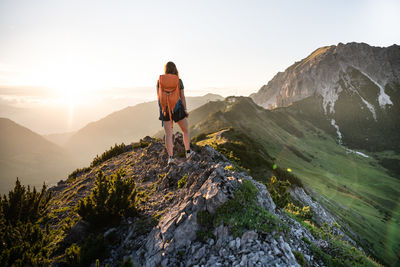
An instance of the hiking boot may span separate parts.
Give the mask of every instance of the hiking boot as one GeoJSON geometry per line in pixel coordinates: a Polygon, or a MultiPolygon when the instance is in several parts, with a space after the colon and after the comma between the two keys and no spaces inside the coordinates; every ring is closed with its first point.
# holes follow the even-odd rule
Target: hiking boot
{"type": "Polygon", "coordinates": [[[169,157],[168,160],[168,165],[174,164],[174,160],[175,161],[173,157],[169,157]]]}
{"type": "Polygon", "coordinates": [[[186,159],[188,159],[192,157],[195,153],[193,150],[189,150],[189,152],[186,151],[185,153],[186,157],[186,159]]]}

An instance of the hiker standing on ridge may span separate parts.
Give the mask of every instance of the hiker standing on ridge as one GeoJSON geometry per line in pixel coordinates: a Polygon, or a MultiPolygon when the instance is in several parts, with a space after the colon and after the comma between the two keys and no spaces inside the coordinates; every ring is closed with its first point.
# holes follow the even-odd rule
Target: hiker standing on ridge
{"type": "Polygon", "coordinates": [[[182,131],[186,158],[189,158],[194,152],[190,150],[190,137],[189,135],[187,118],[189,115],[187,111],[186,100],[184,94],[184,87],[182,81],[179,77],[179,74],[175,64],[172,62],[168,62],[165,66],[165,74],[160,76],[157,82],[157,89],[158,101],[160,112],[159,120],[161,120],[165,131],[165,142],[167,150],[169,156],[168,160],[168,164],[174,163],[173,152],[173,142],[172,138],[173,132],[173,123],[170,117],[178,124],[182,131]]]}

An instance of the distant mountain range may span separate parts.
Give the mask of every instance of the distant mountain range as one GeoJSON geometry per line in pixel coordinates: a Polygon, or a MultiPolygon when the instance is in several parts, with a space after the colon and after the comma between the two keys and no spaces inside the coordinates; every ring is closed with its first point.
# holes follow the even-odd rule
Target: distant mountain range
{"type": "Polygon", "coordinates": [[[75,131],[72,132],[60,133],[49,134],[43,135],[43,137],[52,142],[60,146],[64,146],[67,141],[77,132],[75,131]]]}
{"type": "MultiPolygon", "coordinates": [[[[123,142],[127,144],[138,140],[144,136],[148,135],[152,135],[162,128],[160,119],[158,121],[159,113],[159,109],[157,101],[152,101],[125,108],[109,115],[97,121],[90,123],[71,136],[66,142],[63,147],[75,155],[82,165],[87,165],[96,155],[101,153],[115,144],[119,144],[123,142]]],[[[188,109],[190,111],[210,101],[223,100],[223,97],[215,94],[206,94],[208,95],[197,97],[186,97],[188,109]]]]}
{"type": "MultiPolygon", "coordinates": [[[[47,184],[53,184],[78,167],[89,165],[94,157],[115,144],[123,143],[128,144],[137,141],[143,136],[155,134],[161,128],[161,122],[158,118],[158,108],[156,100],[126,108],[115,112],[97,121],[91,123],[76,132],[54,134],[42,136],[6,118],[0,118],[0,194],[8,191],[18,176],[24,184],[30,184],[40,188],[45,180],[47,184]]],[[[188,110],[192,110],[212,100],[223,100],[222,96],[211,94],[197,97],[187,97],[188,110]]]]}
{"type": "Polygon", "coordinates": [[[54,183],[76,168],[77,163],[73,159],[63,148],[47,140],[40,135],[6,118],[0,118],[0,193],[4,193],[8,191],[14,183],[17,176],[25,184],[29,184],[38,188],[42,186],[43,182],[50,183],[54,183]]]}

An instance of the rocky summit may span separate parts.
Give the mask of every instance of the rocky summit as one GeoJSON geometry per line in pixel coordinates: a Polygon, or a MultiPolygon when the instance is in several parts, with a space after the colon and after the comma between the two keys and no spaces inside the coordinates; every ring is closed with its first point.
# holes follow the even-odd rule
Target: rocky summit
{"type": "Polygon", "coordinates": [[[352,82],[355,72],[365,78],[366,82],[372,83],[378,89],[373,99],[366,99],[365,93],[358,93],[369,110],[374,113],[373,109],[380,108],[384,108],[393,104],[391,98],[386,91],[386,86],[396,84],[400,84],[400,48],[397,44],[389,47],[374,47],[364,43],[340,43],[337,45],[333,45],[319,48],[302,60],[293,64],[284,71],[279,73],[256,93],[251,96],[256,103],[268,109],[279,107],[288,106],[295,102],[316,94],[323,97],[323,106],[326,113],[330,113],[334,112],[335,103],[338,99],[340,93],[348,88],[357,91],[362,83],[358,82],[352,82]],[[376,100],[378,105],[374,105],[376,100]]]}
{"type": "Polygon", "coordinates": [[[304,221],[298,219],[298,212],[291,213],[277,206],[264,183],[254,180],[244,169],[239,167],[208,145],[195,148],[196,152],[190,159],[184,159],[184,150],[181,134],[174,136],[176,164],[168,166],[165,146],[161,140],[148,137],[142,139],[139,143],[126,146],[122,152],[92,167],[79,170],[67,180],[49,189],[54,195],[50,210],[53,228],[64,227],[65,235],[57,241],[59,249],[53,254],[53,266],[67,266],[71,264],[71,248],[77,243],[81,248],[81,261],[86,241],[93,232],[101,236],[97,243],[104,242],[104,248],[102,253],[89,261],[93,267],[97,258],[101,266],[120,266],[129,262],[138,266],[325,266],[341,257],[336,243],[341,241],[344,247],[349,248],[361,259],[366,257],[353,240],[346,236],[332,215],[320,204],[314,201],[303,187],[291,187],[289,191],[292,199],[302,208],[299,213],[310,211],[308,219],[304,221]],[[95,178],[100,170],[106,175],[111,175],[122,168],[125,173],[124,179],[132,178],[135,182],[136,190],[135,200],[137,212],[135,216],[124,216],[119,223],[94,229],[91,224],[80,217],[72,207],[91,193],[96,185],[95,178]],[[74,218],[70,228],[65,226],[66,217],[74,218]]]}

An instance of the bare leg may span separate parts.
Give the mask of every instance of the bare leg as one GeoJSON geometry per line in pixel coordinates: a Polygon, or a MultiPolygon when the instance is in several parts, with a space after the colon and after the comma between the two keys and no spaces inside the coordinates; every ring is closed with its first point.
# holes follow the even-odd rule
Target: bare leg
{"type": "Polygon", "coordinates": [[[185,118],[177,122],[183,133],[183,140],[185,148],[185,150],[190,150],[190,137],[189,133],[188,126],[187,118],[185,118]]]}
{"type": "Polygon", "coordinates": [[[172,129],[170,121],[164,121],[165,139],[165,143],[167,151],[169,156],[173,156],[173,146],[172,133],[172,129]]]}

